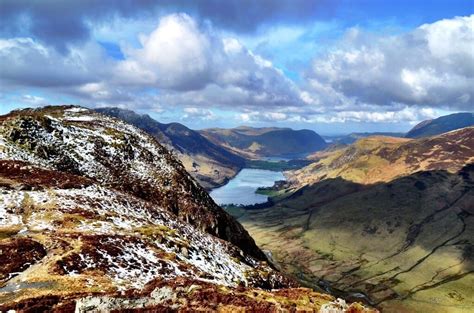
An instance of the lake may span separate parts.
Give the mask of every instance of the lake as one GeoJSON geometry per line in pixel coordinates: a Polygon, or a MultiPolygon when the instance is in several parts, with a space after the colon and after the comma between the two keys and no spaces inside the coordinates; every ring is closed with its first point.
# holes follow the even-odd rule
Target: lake
{"type": "Polygon", "coordinates": [[[255,192],[258,187],[268,187],[273,186],[274,182],[280,180],[285,180],[285,178],[281,172],[257,169],[243,169],[232,179],[225,185],[211,191],[210,195],[218,205],[229,204],[236,204],[249,205],[259,203],[263,203],[267,201],[268,197],[265,195],[256,194],[255,192]]]}

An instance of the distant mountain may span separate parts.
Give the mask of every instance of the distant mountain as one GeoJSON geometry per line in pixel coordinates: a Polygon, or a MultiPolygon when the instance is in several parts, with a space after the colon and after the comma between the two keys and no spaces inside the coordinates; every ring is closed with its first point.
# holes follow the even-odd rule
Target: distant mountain
{"type": "Polygon", "coordinates": [[[418,171],[431,170],[447,170],[451,172],[457,172],[461,167],[474,161],[474,127],[468,127],[449,133],[427,138],[414,139],[378,136],[363,138],[351,145],[332,150],[316,153],[312,157],[315,162],[303,168],[292,173],[291,179],[301,184],[312,183],[321,179],[341,177],[346,180],[358,183],[368,184],[385,181],[389,181],[397,177],[409,175],[418,171]]]}
{"type": "Polygon", "coordinates": [[[399,137],[404,137],[406,133],[396,132],[355,132],[347,135],[331,136],[322,136],[326,141],[327,142],[334,145],[335,144],[347,144],[345,145],[351,144],[362,138],[373,136],[399,137]]]}
{"type": "Polygon", "coordinates": [[[355,297],[364,298],[387,312],[461,312],[474,306],[474,194],[474,127],[468,127],[436,136],[419,139],[410,139],[383,137],[368,137],[340,150],[324,151],[314,163],[300,170],[286,173],[291,184],[282,185],[282,190],[274,190],[271,207],[256,210],[240,210],[235,214],[260,246],[272,252],[272,256],[282,271],[294,273],[301,281],[330,290],[342,290],[355,297]]]}
{"type": "Polygon", "coordinates": [[[143,130],[154,137],[162,144],[170,150],[174,152],[183,164],[188,172],[204,187],[208,189],[224,184],[231,178],[245,165],[245,159],[211,142],[196,131],[192,130],[181,124],[177,123],[163,124],[156,121],[148,115],[141,115],[129,110],[125,110],[117,108],[100,108],[95,111],[118,118],[143,130]]]}
{"type": "Polygon", "coordinates": [[[297,284],[268,265],[266,257],[239,223],[214,203],[207,193],[190,177],[179,161],[152,137],[135,127],[116,119],[83,108],[68,106],[16,111],[0,118],[0,312],[112,312],[147,311],[152,312],[241,311],[250,308],[258,312],[290,311],[371,312],[357,304],[340,306],[333,297],[302,288],[294,288],[297,284]]]}
{"type": "Polygon", "coordinates": [[[431,136],[441,134],[450,131],[474,125],[474,113],[457,113],[449,115],[443,116],[435,119],[429,120],[424,121],[418,124],[414,127],[407,133],[405,137],[410,138],[419,138],[431,136]]]}
{"type": "Polygon", "coordinates": [[[257,158],[273,156],[290,157],[299,157],[302,155],[307,154],[324,149],[327,145],[323,138],[315,132],[311,130],[295,130],[288,128],[255,128],[243,126],[238,128],[228,129],[213,128],[202,130],[199,132],[211,141],[235,153],[247,158],[257,158]]]}

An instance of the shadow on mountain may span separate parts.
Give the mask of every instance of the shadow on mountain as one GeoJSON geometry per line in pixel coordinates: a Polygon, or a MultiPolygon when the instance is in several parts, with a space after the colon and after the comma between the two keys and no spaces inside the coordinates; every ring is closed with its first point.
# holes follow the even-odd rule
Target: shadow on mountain
{"type": "Polygon", "coordinates": [[[275,261],[279,263],[282,269],[291,272],[301,281],[312,286],[344,290],[360,296],[366,294],[377,304],[383,305],[386,301],[412,299],[421,291],[430,296],[464,299],[472,298],[467,287],[473,281],[474,261],[474,163],[463,167],[457,174],[441,170],[420,172],[388,182],[369,185],[358,184],[340,178],[328,179],[303,187],[285,198],[278,201],[270,208],[249,212],[241,220],[260,246],[272,251],[275,261]],[[450,294],[446,285],[455,284],[466,294],[450,294]]]}

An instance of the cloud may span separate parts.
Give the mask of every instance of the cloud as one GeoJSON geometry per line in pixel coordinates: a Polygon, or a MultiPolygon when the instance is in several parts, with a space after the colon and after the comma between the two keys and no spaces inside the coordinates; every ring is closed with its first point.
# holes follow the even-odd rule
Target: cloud
{"type": "Polygon", "coordinates": [[[43,106],[47,104],[48,103],[47,99],[43,98],[43,97],[27,94],[21,96],[21,100],[22,102],[30,104],[32,106],[43,106]]]}
{"type": "Polygon", "coordinates": [[[201,108],[193,107],[187,107],[182,110],[185,112],[182,119],[185,120],[189,120],[198,118],[199,119],[205,121],[216,120],[217,116],[210,110],[201,108]]]}
{"type": "Polygon", "coordinates": [[[211,38],[199,30],[195,21],[189,16],[185,14],[174,14],[162,18],[157,28],[148,36],[141,38],[142,47],[138,49],[131,49],[125,52],[126,60],[118,64],[118,76],[123,78],[124,83],[135,82],[139,84],[152,84],[158,87],[178,90],[199,89],[205,86],[211,78],[213,50],[211,46],[211,38]]]}
{"type": "Polygon", "coordinates": [[[280,112],[266,112],[252,111],[250,112],[242,113],[238,115],[237,116],[237,120],[247,123],[260,122],[279,122],[286,121],[290,118],[287,114],[280,112]]]}
{"type": "Polygon", "coordinates": [[[139,108],[144,102],[138,99],[150,98],[148,94],[150,90],[159,93],[159,102],[177,106],[225,106],[236,108],[262,106],[263,107],[302,105],[297,86],[270,62],[255,54],[246,48],[235,38],[219,36],[210,26],[201,26],[187,14],[171,14],[162,18],[155,29],[149,35],[141,35],[141,46],[137,48],[128,48],[123,50],[125,60],[118,60],[107,56],[103,48],[98,43],[90,42],[80,47],[73,47],[67,55],[60,54],[53,48],[31,38],[0,39],[1,81],[12,86],[18,86],[48,89],[61,93],[75,96],[98,105],[107,103],[116,105],[128,103],[132,106],[135,98],[139,108]]]}
{"type": "MultiPolygon", "coordinates": [[[[288,123],[384,123],[413,122],[432,117],[443,110],[470,110],[474,107],[472,86],[474,82],[473,30],[474,16],[455,18],[421,26],[408,33],[394,36],[377,35],[356,28],[350,29],[334,48],[313,60],[303,78],[296,83],[288,78],[273,62],[245,46],[240,36],[220,30],[213,24],[185,13],[176,13],[162,16],[147,33],[138,35],[138,44],[119,41],[121,58],[114,58],[106,54],[105,48],[93,40],[86,40],[82,45],[69,45],[67,54],[38,37],[20,37],[0,39],[0,94],[39,95],[56,103],[65,100],[88,106],[118,106],[135,110],[166,111],[176,120],[183,116],[187,121],[200,120],[219,120],[219,113],[228,116],[234,113],[238,122],[283,124],[288,123]]],[[[18,97],[18,101],[26,105],[43,102],[30,97],[18,97]]]]}
{"type": "Polygon", "coordinates": [[[355,29],[350,30],[337,48],[330,52],[324,57],[315,59],[307,76],[308,81],[313,90],[313,96],[316,102],[329,102],[339,106],[345,103],[363,103],[390,106],[398,103],[409,105],[441,107],[462,110],[471,110],[474,106],[474,60],[474,15],[466,17],[458,17],[423,25],[408,33],[395,36],[378,36],[355,29]]]}
{"type": "Polygon", "coordinates": [[[334,113],[329,116],[321,116],[314,119],[318,122],[331,123],[359,122],[366,123],[390,123],[411,122],[416,123],[416,122],[437,117],[437,115],[433,109],[427,108],[418,109],[416,108],[409,108],[407,107],[398,111],[391,110],[385,111],[346,111],[334,113]]]}
{"type": "Polygon", "coordinates": [[[0,64],[1,80],[8,84],[28,86],[49,87],[56,86],[68,86],[81,84],[95,79],[101,71],[95,65],[101,63],[101,68],[105,67],[100,51],[92,45],[87,45],[80,50],[75,48],[69,55],[64,56],[30,38],[14,38],[12,39],[0,39],[0,64]]]}
{"type": "Polygon", "coordinates": [[[202,19],[211,21],[215,25],[236,32],[253,32],[262,25],[273,23],[303,23],[315,17],[323,18],[332,15],[338,1],[330,0],[282,0],[278,1],[266,0],[228,0],[224,1],[208,0],[195,1],[181,0],[102,0],[98,1],[92,0],[71,1],[51,0],[34,1],[28,0],[1,0],[0,5],[0,34],[7,37],[29,36],[35,38],[42,42],[55,46],[58,51],[65,53],[71,44],[88,41],[92,25],[100,24],[115,17],[120,17],[132,19],[142,19],[179,10],[202,19]]]}
{"type": "Polygon", "coordinates": [[[173,14],[162,18],[156,29],[148,36],[142,36],[142,47],[125,51],[125,60],[118,63],[114,77],[116,84],[158,88],[163,89],[162,95],[168,103],[176,104],[218,106],[246,107],[259,106],[279,106],[298,105],[302,104],[297,86],[268,61],[246,49],[236,38],[218,36],[211,28],[201,28],[188,14],[173,14]]]}

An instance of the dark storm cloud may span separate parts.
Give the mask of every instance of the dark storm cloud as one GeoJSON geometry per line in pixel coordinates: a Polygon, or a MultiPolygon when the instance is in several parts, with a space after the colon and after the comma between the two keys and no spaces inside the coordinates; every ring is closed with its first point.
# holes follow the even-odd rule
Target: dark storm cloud
{"type": "Polygon", "coordinates": [[[257,29],[260,25],[274,22],[283,23],[303,23],[314,17],[323,17],[331,14],[337,1],[323,0],[255,0],[204,0],[198,1],[176,0],[163,0],[159,1],[145,0],[83,0],[79,1],[49,0],[36,1],[32,0],[1,0],[0,5],[0,36],[8,37],[31,36],[53,45],[61,52],[67,51],[68,44],[86,40],[90,34],[90,24],[101,23],[112,17],[117,16],[129,18],[150,16],[157,12],[183,11],[210,20],[216,25],[237,32],[251,32],[257,29]]]}

